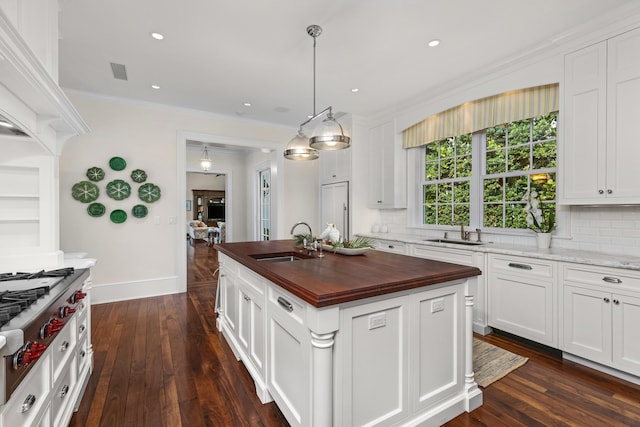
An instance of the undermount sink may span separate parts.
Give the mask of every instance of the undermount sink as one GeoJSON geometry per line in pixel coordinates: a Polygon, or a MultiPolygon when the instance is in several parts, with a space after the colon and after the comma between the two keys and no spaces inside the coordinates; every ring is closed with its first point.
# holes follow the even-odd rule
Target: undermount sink
{"type": "Polygon", "coordinates": [[[442,239],[436,238],[434,239],[425,239],[425,241],[439,243],[444,243],[455,244],[471,246],[483,245],[487,242],[468,241],[464,240],[446,239],[442,239]]]}
{"type": "Polygon", "coordinates": [[[276,263],[283,262],[289,262],[313,258],[312,256],[305,255],[301,253],[293,252],[284,252],[282,253],[261,254],[249,255],[253,258],[260,262],[276,263]]]}

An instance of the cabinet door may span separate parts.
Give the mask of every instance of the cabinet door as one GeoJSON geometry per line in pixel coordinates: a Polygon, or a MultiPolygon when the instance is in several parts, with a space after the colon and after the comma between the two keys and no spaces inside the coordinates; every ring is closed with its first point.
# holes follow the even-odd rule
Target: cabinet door
{"type": "Polygon", "coordinates": [[[604,161],[606,153],[606,58],[607,54],[606,42],[602,42],[567,55],[565,59],[563,128],[564,136],[560,151],[560,164],[558,170],[562,177],[558,181],[561,185],[561,200],[567,203],[576,202],[604,202],[606,195],[606,174],[604,161]]]}
{"type": "Polygon", "coordinates": [[[637,325],[640,325],[640,299],[626,296],[617,295],[613,295],[612,299],[613,307],[613,358],[614,366],[618,368],[636,375],[640,375],[640,330],[637,325]]]}
{"type": "Polygon", "coordinates": [[[288,293],[281,290],[275,285],[268,285],[267,329],[268,339],[267,343],[269,364],[267,378],[269,392],[279,408],[285,416],[290,425],[302,427],[310,425],[310,336],[303,319],[305,308],[305,304],[288,293]]]}
{"type": "Polygon", "coordinates": [[[639,177],[637,160],[640,153],[640,147],[638,143],[638,119],[640,115],[640,62],[640,28],[613,38],[608,41],[607,95],[608,99],[607,122],[607,151],[606,155],[607,167],[607,197],[637,202],[640,198],[640,190],[637,183],[639,177]]]}
{"type": "Polygon", "coordinates": [[[320,153],[320,178],[321,184],[349,180],[351,175],[351,148],[340,150],[325,150],[320,153]]]}
{"type": "Polygon", "coordinates": [[[393,122],[389,122],[371,129],[369,133],[369,182],[368,205],[372,208],[399,208],[406,207],[406,184],[401,181],[404,171],[404,164],[406,160],[406,154],[403,149],[396,145],[395,136],[395,126],[393,122]]]}
{"type": "Polygon", "coordinates": [[[554,302],[554,288],[552,282],[538,279],[505,274],[501,272],[494,272],[490,270],[489,283],[489,325],[531,340],[550,346],[557,347],[557,340],[554,328],[555,311],[553,306],[554,302]]]}
{"type": "Polygon", "coordinates": [[[237,302],[236,279],[234,274],[228,271],[223,270],[221,274],[219,284],[221,287],[221,291],[223,314],[224,321],[231,332],[235,335],[236,333],[237,311],[237,302]]]}
{"type": "Polygon", "coordinates": [[[325,184],[321,186],[321,222],[319,230],[324,230],[328,223],[333,223],[339,231],[341,236],[346,239],[350,238],[349,203],[349,182],[340,182],[332,184],[325,184]]]}
{"type": "Polygon", "coordinates": [[[611,329],[612,325],[611,318],[611,297],[609,293],[586,289],[564,284],[563,289],[563,300],[564,310],[562,350],[601,363],[610,364],[612,343],[611,338],[611,329]]]}
{"type": "Polygon", "coordinates": [[[238,311],[237,330],[238,342],[241,348],[241,350],[245,355],[249,354],[249,349],[251,338],[251,298],[242,286],[238,286],[237,290],[238,292],[238,311]]]}

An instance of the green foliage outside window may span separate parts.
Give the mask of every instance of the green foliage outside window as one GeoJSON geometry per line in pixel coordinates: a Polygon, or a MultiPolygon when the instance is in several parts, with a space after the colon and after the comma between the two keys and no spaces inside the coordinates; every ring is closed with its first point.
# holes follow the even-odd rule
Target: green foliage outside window
{"type": "MultiPolygon", "coordinates": [[[[536,190],[545,209],[555,209],[556,189],[556,133],[557,111],[546,115],[492,127],[481,132],[484,148],[483,167],[479,178],[482,203],[481,226],[495,228],[528,228],[524,211],[526,192],[536,190]]],[[[427,145],[425,149],[425,174],[423,186],[424,224],[443,225],[470,223],[470,212],[472,168],[472,133],[436,141],[427,145]]]]}

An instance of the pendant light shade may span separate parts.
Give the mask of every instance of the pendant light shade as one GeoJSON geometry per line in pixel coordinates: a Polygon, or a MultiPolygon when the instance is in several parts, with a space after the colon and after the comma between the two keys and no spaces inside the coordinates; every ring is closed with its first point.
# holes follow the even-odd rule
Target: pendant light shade
{"type": "Polygon", "coordinates": [[[322,28],[317,25],[309,25],[306,30],[309,36],[313,37],[314,42],[313,47],[313,115],[307,120],[301,124],[298,133],[289,143],[284,153],[285,158],[293,160],[313,160],[318,158],[319,154],[317,150],[336,150],[349,148],[351,143],[351,138],[344,131],[342,127],[332,114],[332,107],[330,106],[316,114],[316,83],[315,79],[316,73],[316,39],[322,32],[322,28]],[[303,133],[303,127],[327,112],[327,116],[323,121],[314,131],[310,139],[303,133]]]}
{"type": "Polygon", "coordinates": [[[319,154],[317,150],[309,147],[309,140],[301,128],[300,128],[297,134],[288,144],[284,152],[284,157],[291,160],[314,160],[318,158],[319,154]]]}
{"type": "Polygon", "coordinates": [[[208,171],[211,165],[211,161],[209,158],[208,151],[206,146],[204,146],[203,152],[201,158],[201,163],[200,161],[201,169],[204,171],[208,171]]]}
{"type": "Polygon", "coordinates": [[[310,147],[319,150],[336,150],[348,148],[350,146],[351,138],[347,135],[345,133],[343,128],[330,112],[318,127],[314,130],[313,135],[309,140],[310,147]]]}

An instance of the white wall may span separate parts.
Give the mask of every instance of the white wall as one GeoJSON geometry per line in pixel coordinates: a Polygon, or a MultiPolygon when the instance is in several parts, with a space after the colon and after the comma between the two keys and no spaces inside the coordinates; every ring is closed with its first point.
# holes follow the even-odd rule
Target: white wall
{"type": "MultiPolygon", "coordinates": [[[[60,158],[60,248],[66,252],[84,251],[98,260],[93,277],[98,302],[178,292],[186,288],[186,283],[178,283],[178,248],[184,248],[183,225],[177,223],[178,212],[184,212],[186,188],[178,188],[178,170],[185,170],[185,165],[177,165],[177,135],[182,131],[262,142],[281,147],[270,155],[279,172],[279,185],[289,187],[284,175],[303,191],[304,203],[298,203],[299,190],[283,189],[280,204],[287,207],[286,212],[277,222],[289,223],[289,217],[304,218],[309,210],[307,199],[316,200],[314,196],[308,198],[307,193],[317,194],[317,170],[283,162],[282,151],[296,130],[262,123],[171,107],[104,98],[70,91],[69,97],[91,129],[91,133],[75,138],[68,142],[60,158]],[[159,201],[150,205],[148,217],[143,219],[130,218],[123,224],[113,224],[106,215],[100,218],[92,218],[86,212],[86,206],[71,197],[71,186],[85,179],[86,170],[92,166],[99,166],[107,172],[107,180],[121,178],[131,182],[129,175],[134,168],[145,169],[149,181],[161,187],[162,196],[159,201]],[[127,162],[127,168],[121,172],[112,171],[107,164],[112,156],[122,156],[127,162]]],[[[244,217],[248,212],[246,198],[248,166],[244,155],[229,155],[228,159],[218,161],[223,173],[231,173],[234,197],[233,214],[244,218],[231,226],[235,241],[246,239],[249,235],[244,217]]],[[[120,207],[128,212],[137,201],[134,185],[134,193],[128,200],[116,202],[101,194],[98,201],[106,205],[108,211],[120,207]]],[[[198,170],[199,153],[186,152],[187,169],[198,170]]],[[[317,205],[313,204],[310,210],[315,213],[317,205]]],[[[216,171],[216,159],[211,171],[216,171]]]]}

